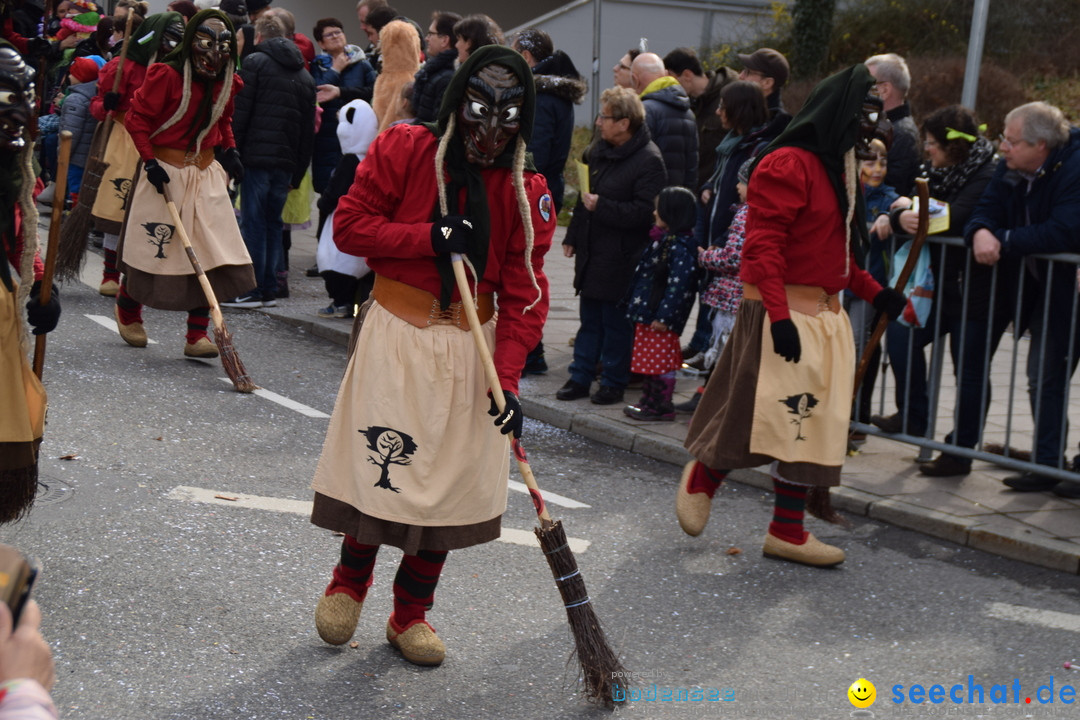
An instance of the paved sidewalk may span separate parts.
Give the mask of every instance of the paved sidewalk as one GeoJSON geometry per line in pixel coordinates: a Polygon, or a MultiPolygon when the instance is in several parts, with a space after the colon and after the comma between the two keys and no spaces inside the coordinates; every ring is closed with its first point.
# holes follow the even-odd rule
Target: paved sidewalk
{"type": "MultiPolygon", "coordinates": [[[[833,505],[843,511],[880,520],[974,548],[1073,574],[1080,574],[1080,501],[1063,500],[1049,493],[1016,493],[1006,490],[1000,480],[1011,472],[979,461],[963,480],[930,478],[919,475],[914,461],[919,448],[872,435],[859,452],[845,463],[842,487],[833,490],[833,505]]],[[[553,248],[545,260],[552,291],[551,307],[544,338],[549,373],[521,380],[522,403],[526,415],[607,444],[671,463],[672,503],[681,465],[690,458],[682,445],[690,416],[681,413],[673,423],[640,423],[623,416],[621,406],[598,407],[586,399],[569,402],[558,401],[554,394],[568,378],[567,369],[572,358],[571,341],[578,327],[577,302],[572,289],[573,261],[562,256],[560,227],[553,248]]],[[[304,269],[314,264],[315,242],[313,231],[294,233],[291,255],[290,297],[261,312],[344,346],[352,321],[318,318],[314,311],[329,304],[321,278],[305,278],[304,269]]],[[[1008,396],[999,383],[1007,383],[1010,359],[1001,350],[994,361],[995,403],[988,414],[987,439],[1003,442],[1008,396]]],[[[1030,448],[1030,420],[1025,393],[1012,399],[1015,426],[1009,444],[1024,449],[1030,448]]],[[[763,468],[733,472],[732,480],[771,490],[771,481],[763,468]]],[[[940,401],[937,437],[942,437],[951,424],[952,388],[944,387],[940,401]]],[[[677,401],[688,399],[698,385],[696,376],[684,375],[677,382],[677,401]]],[[[93,254],[83,279],[97,287],[101,260],[93,254]]],[[[635,402],[639,391],[627,390],[627,402],[635,402]]],[[[672,512],[672,532],[678,531],[672,512]]]]}

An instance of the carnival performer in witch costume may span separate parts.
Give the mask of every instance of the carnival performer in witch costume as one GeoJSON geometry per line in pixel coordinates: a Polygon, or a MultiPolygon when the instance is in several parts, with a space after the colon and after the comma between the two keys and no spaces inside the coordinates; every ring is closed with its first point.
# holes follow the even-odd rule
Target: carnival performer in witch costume
{"type": "Polygon", "coordinates": [[[91,113],[99,121],[104,121],[108,112],[113,114],[114,120],[103,159],[108,166],[101,178],[92,211],[95,229],[103,233],[104,270],[99,292],[107,296],[115,296],[119,288],[120,275],[117,266],[117,247],[132,182],[139,159],[126,127],[126,117],[133,98],[145,79],[148,66],[175,49],[183,36],[183,16],[176,12],[167,12],[149,16],[134,29],[128,45],[127,56],[121,68],[119,55],[108,62],[99,73],[98,92],[91,104],[91,113]],[[121,74],[119,90],[112,92],[117,73],[121,74]]]}
{"type": "Polygon", "coordinates": [[[127,117],[127,129],[143,164],[133,190],[120,248],[120,264],[125,277],[117,295],[116,312],[120,334],[129,345],[143,348],[148,342],[141,315],[142,304],[161,309],[189,311],[184,356],[209,359],[218,356],[218,349],[208,337],[209,307],[163,198],[166,183],[199,260],[217,297],[235,297],[256,285],[250,258],[239,230],[227,188],[229,176],[238,181],[243,170],[231,131],[233,99],[242,84],[234,72],[237,45],[230,21],[222,12],[210,9],[199,12],[186,24],[182,44],[162,61],[151,66],[142,87],[136,93],[127,117]]]}
{"type": "Polygon", "coordinates": [[[0,260],[0,524],[17,519],[28,510],[36,494],[38,450],[43,434],[46,399],[44,388],[32,371],[27,358],[30,349],[23,326],[21,304],[26,303],[28,320],[35,335],[51,331],[57,325],[60,309],[55,288],[48,305],[42,306],[38,295],[44,269],[37,251],[37,216],[33,199],[36,181],[32,167],[32,146],[22,134],[31,117],[34,94],[33,72],[11,44],[0,40],[0,243],[3,247],[3,256],[0,260]]]}
{"type": "Polygon", "coordinates": [[[425,619],[448,551],[497,539],[506,505],[509,458],[507,441],[490,427],[490,413],[504,432],[520,437],[523,420],[516,387],[526,355],[540,339],[548,307],[548,285],[541,267],[555,228],[554,208],[543,176],[527,168],[526,147],[532,132],[535,95],[531,71],[520,55],[506,47],[488,46],[475,51],[451,79],[435,125],[396,125],[377,136],[352,186],[336,207],[334,237],[342,252],[365,257],[376,276],[372,299],[361,308],[359,336],[343,380],[313,483],[316,492],[312,523],[345,534],[340,560],[316,610],[316,628],[326,643],[343,644],[354,634],[380,544],[394,545],[405,552],[393,583],[394,609],[386,628],[387,639],[409,662],[436,666],[444,660],[445,645],[425,619]],[[487,400],[484,371],[460,306],[449,257],[450,252],[466,253],[477,285],[479,315],[497,368],[507,406],[501,416],[487,400]],[[440,194],[448,200],[449,215],[440,214],[440,194]]]}
{"type": "Polygon", "coordinates": [[[750,179],[747,202],[749,209],[741,272],[745,292],[732,333],[690,425],[685,445],[696,459],[685,465],[675,505],[680,525],[690,536],[700,534],[708,518],[712,497],[729,470],[771,464],[776,501],[764,546],[765,556],[821,567],[837,565],[846,558],[842,549],[822,543],[802,527],[808,487],[838,485],[847,445],[855,366],[852,330],[837,293],[846,288],[895,319],[906,305],[902,294],[881,285],[856,264],[854,251],[868,242],[856,157],[867,153],[882,108],[879,98],[868,96],[874,80],[862,63],[825,79],[813,90],[799,114],[763,152],[750,179]]]}

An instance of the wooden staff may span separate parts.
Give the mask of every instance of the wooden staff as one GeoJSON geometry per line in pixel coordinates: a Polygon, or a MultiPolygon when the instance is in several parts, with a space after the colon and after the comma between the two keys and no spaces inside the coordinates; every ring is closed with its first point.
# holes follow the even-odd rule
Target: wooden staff
{"type": "MultiPolygon", "coordinates": [[[[51,217],[47,250],[39,297],[41,306],[49,305],[52,295],[52,288],[59,242],[59,237],[67,186],[67,178],[70,156],[72,133],[66,130],[60,133],[58,158],[54,198],[51,217]]],[[[40,380],[42,376],[47,334],[36,335],[32,367],[33,371],[40,380]]]]}

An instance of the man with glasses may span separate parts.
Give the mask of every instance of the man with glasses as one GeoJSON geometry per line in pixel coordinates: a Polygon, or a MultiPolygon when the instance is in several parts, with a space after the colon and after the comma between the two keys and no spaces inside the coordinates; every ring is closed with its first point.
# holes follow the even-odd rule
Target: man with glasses
{"type": "MultiPolygon", "coordinates": [[[[991,355],[1010,321],[1014,322],[1019,333],[1030,330],[1027,369],[1030,400],[1036,427],[1033,461],[1042,465],[1062,468],[1067,424],[1064,415],[1070,380],[1080,358],[1080,333],[1076,318],[1077,279],[1073,265],[1036,259],[1031,255],[1080,251],[1080,129],[1070,125],[1059,108],[1043,102],[1031,102],[1008,112],[999,150],[1003,158],[966,227],[965,240],[971,246],[975,262],[1000,267],[990,351],[991,355]]],[[[1029,472],[1004,478],[1005,485],[1017,492],[1053,491],[1058,496],[1080,499],[1080,484],[1029,472]]],[[[965,353],[981,371],[981,355],[969,354],[966,341],[965,353]]]]}
{"type": "Polygon", "coordinates": [[[432,15],[432,19],[425,38],[427,60],[414,77],[413,101],[417,122],[434,122],[444,93],[453,74],[457,51],[454,46],[453,26],[462,18],[457,13],[436,11],[432,15]]]}
{"type": "Polygon", "coordinates": [[[911,82],[910,73],[904,58],[894,53],[871,56],[865,62],[875,80],[872,92],[882,99],[885,115],[892,125],[893,137],[887,156],[888,169],[883,183],[893,187],[903,196],[911,196],[921,157],[919,131],[912,117],[910,106],[906,98],[911,82]]]}
{"type": "Polygon", "coordinates": [[[750,54],[739,54],[738,58],[744,68],[738,75],[739,80],[752,82],[760,86],[765,94],[770,120],[783,115],[788,121],[792,116],[783,110],[780,92],[790,76],[790,65],[783,54],[771,48],[761,48],[750,54]]]}

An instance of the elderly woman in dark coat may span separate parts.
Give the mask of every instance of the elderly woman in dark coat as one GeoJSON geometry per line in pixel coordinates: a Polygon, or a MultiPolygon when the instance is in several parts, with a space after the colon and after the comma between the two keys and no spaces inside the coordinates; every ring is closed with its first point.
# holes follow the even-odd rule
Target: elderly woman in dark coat
{"type": "Polygon", "coordinates": [[[580,297],[580,326],[576,337],[569,381],[556,393],[559,400],[572,400],[588,396],[600,362],[600,388],[590,397],[594,404],[607,405],[622,402],[625,387],[629,382],[633,329],[621,305],[642,252],[648,244],[655,198],[666,183],[666,170],[659,150],[650,138],[641,101],[630,89],[612,87],[601,94],[601,111],[596,120],[599,137],[585,153],[589,169],[589,192],[583,192],[563,244],[564,255],[575,258],[574,287],[580,297]]]}

